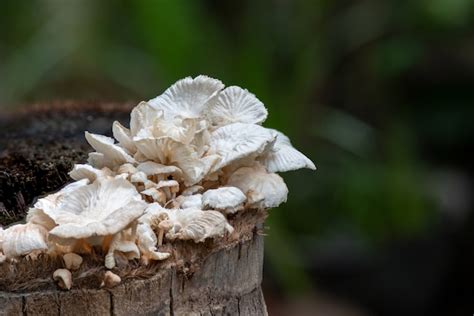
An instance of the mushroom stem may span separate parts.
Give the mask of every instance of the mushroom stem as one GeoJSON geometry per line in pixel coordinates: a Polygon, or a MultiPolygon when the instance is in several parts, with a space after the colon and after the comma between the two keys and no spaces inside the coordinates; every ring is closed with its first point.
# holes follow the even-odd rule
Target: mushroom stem
{"type": "Polygon", "coordinates": [[[158,236],[158,246],[161,246],[163,241],[164,231],[165,230],[160,227],[159,229],[158,236]]]}

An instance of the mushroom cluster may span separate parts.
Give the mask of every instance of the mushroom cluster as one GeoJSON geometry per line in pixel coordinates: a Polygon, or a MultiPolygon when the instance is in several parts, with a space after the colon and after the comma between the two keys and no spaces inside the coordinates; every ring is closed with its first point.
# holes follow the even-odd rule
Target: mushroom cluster
{"type": "MultiPolygon", "coordinates": [[[[5,229],[0,228],[0,262],[26,256],[33,258],[40,253],[63,256],[67,271],[78,268],[82,261],[80,255],[87,255],[94,246],[102,247],[105,253],[104,264],[111,270],[118,260],[140,259],[145,265],[151,260],[165,260],[171,253],[159,251],[163,243],[178,239],[201,242],[209,238],[218,238],[234,231],[226,219],[229,215],[249,209],[265,209],[275,207],[286,201],[288,190],[283,180],[277,173],[303,168],[316,169],[312,161],[295,149],[284,134],[261,126],[268,114],[263,104],[251,93],[237,86],[225,87],[221,81],[204,76],[179,80],[158,97],[139,104],[132,110],[129,129],[115,121],[112,128],[114,138],[85,132],[85,137],[96,152],[89,153],[88,164],[77,164],[69,174],[74,181],[59,191],[38,200],[29,211],[25,224],[17,224],[5,229]]],[[[63,288],[70,288],[68,272],[58,271],[54,276],[63,288]]]]}

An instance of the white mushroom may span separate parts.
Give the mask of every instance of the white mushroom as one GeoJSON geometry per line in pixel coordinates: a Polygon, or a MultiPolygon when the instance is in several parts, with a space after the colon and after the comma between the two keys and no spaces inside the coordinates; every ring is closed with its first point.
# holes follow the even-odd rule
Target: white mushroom
{"type": "Polygon", "coordinates": [[[39,225],[31,223],[25,224],[16,224],[2,231],[0,238],[0,251],[9,259],[14,259],[21,256],[27,255],[33,252],[39,252],[48,250],[47,241],[48,233],[46,229],[39,225]]]}
{"type": "Polygon", "coordinates": [[[148,177],[157,176],[162,176],[157,180],[164,180],[166,175],[172,175],[175,180],[180,179],[182,175],[182,171],[178,167],[171,165],[164,165],[151,161],[145,161],[147,162],[140,163],[137,167],[138,170],[144,172],[148,177]]]}
{"type": "Polygon", "coordinates": [[[232,233],[233,229],[224,216],[220,212],[214,211],[204,211],[197,209],[174,209],[169,212],[169,219],[166,224],[170,223],[172,227],[165,236],[170,239],[194,240],[196,242],[202,242],[208,238],[221,237],[226,233],[232,233]]]}
{"type": "Polygon", "coordinates": [[[220,126],[238,122],[254,124],[260,124],[264,122],[267,117],[268,113],[264,105],[251,93],[246,90],[236,86],[230,86],[225,89],[219,94],[218,101],[209,110],[209,116],[213,124],[220,126]]]}
{"type": "Polygon", "coordinates": [[[66,269],[71,270],[75,270],[79,269],[83,261],[83,259],[80,255],[73,253],[68,253],[63,255],[63,259],[66,269]]]}
{"type": "Polygon", "coordinates": [[[218,92],[224,88],[224,86],[221,81],[202,75],[195,78],[187,77],[178,81],[169,88],[161,95],[148,101],[153,108],[163,111],[165,119],[173,118],[177,116],[180,116],[184,118],[195,118],[200,117],[204,114],[203,112],[216,101],[218,92]]]}
{"type": "Polygon", "coordinates": [[[152,187],[142,191],[140,193],[146,196],[147,196],[151,197],[154,202],[157,202],[163,205],[167,202],[167,198],[165,193],[161,190],[155,189],[157,188],[152,187]]]}
{"type": "Polygon", "coordinates": [[[287,200],[288,189],[282,178],[278,175],[273,173],[267,173],[264,167],[256,163],[253,167],[243,167],[235,171],[230,177],[227,184],[239,188],[248,197],[248,204],[250,207],[265,208],[269,208],[276,207],[287,200]]]}
{"type": "Polygon", "coordinates": [[[116,251],[121,253],[129,260],[136,259],[140,257],[140,251],[135,243],[136,235],[136,224],[132,224],[130,228],[122,231],[114,235],[105,258],[105,264],[106,268],[111,269],[115,267],[116,263],[114,256],[116,251]]]}
{"type": "Polygon", "coordinates": [[[139,171],[131,175],[130,180],[133,183],[144,183],[148,181],[147,176],[144,172],[139,171]]]}
{"type": "Polygon", "coordinates": [[[121,277],[116,274],[110,271],[106,271],[102,282],[100,286],[101,287],[112,288],[116,286],[121,283],[121,277]]]}
{"type": "Polygon", "coordinates": [[[211,136],[209,154],[216,154],[222,158],[219,162],[215,164],[211,171],[216,171],[226,166],[244,158],[255,157],[262,153],[266,149],[268,145],[274,141],[275,137],[270,131],[258,125],[252,124],[234,123],[219,128],[212,133],[211,136]]]}
{"type": "Polygon", "coordinates": [[[163,260],[167,259],[170,255],[170,253],[162,252],[158,251],[156,247],[158,241],[157,237],[155,233],[148,223],[140,223],[137,228],[138,243],[141,253],[141,258],[143,263],[147,265],[150,260],[163,260]]]}
{"type": "Polygon", "coordinates": [[[202,196],[202,200],[204,207],[217,210],[221,210],[227,213],[234,213],[239,210],[243,209],[243,205],[246,200],[245,194],[239,189],[235,187],[220,187],[222,188],[213,189],[206,191],[202,196]]]}
{"type": "Polygon", "coordinates": [[[193,185],[188,187],[182,191],[181,195],[186,196],[192,195],[202,191],[204,188],[200,185],[193,185]]]}
{"type": "Polygon", "coordinates": [[[157,111],[146,102],[141,102],[132,110],[131,114],[130,127],[130,131],[132,138],[138,134],[142,130],[153,126],[155,119],[163,115],[163,111],[157,111]]]}
{"type": "Polygon", "coordinates": [[[109,168],[105,167],[101,169],[97,169],[89,165],[85,164],[75,164],[72,170],[68,173],[71,178],[75,180],[87,179],[91,182],[97,180],[95,179],[114,175],[113,174],[113,173],[109,168]]]}
{"type": "Polygon", "coordinates": [[[113,168],[122,164],[127,163],[133,163],[135,162],[134,158],[127,153],[123,148],[115,144],[114,143],[114,139],[106,136],[94,134],[85,131],[85,137],[88,142],[98,153],[102,154],[102,164],[110,168],[113,168]]]}
{"type": "Polygon", "coordinates": [[[117,170],[117,173],[120,174],[133,174],[137,172],[137,169],[133,164],[129,163],[124,163],[126,164],[122,164],[117,170]]]}
{"type": "Polygon", "coordinates": [[[179,192],[179,184],[177,181],[173,180],[162,180],[164,181],[159,181],[157,185],[156,184],[156,189],[161,189],[165,193],[167,200],[170,200],[175,198],[177,192],[179,192]]]}
{"type": "Polygon", "coordinates": [[[116,120],[113,124],[112,129],[114,138],[119,142],[120,146],[127,150],[128,153],[133,154],[137,151],[136,147],[132,140],[132,138],[130,130],[126,128],[117,121],[116,120]]]}
{"type": "Polygon", "coordinates": [[[113,235],[121,231],[132,223],[136,219],[143,214],[146,203],[142,201],[141,196],[131,183],[123,179],[98,179],[92,184],[78,188],[78,189],[64,196],[58,206],[44,211],[57,225],[50,232],[50,236],[61,239],[72,239],[77,240],[94,236],[102,236],[113,235]]]}
{"type": "Polygon", "coordinates": [[[203,206],[203,200],[202,202],[203,195],[201,194],[187,195],[180,194],[175,200],[175,208],[184,208],[182,209],[191,208],[196,208],[201,209],[203,206]]]}
{"type": "Polygon", "coordinates": [[[288,137],[279,131],[271,130],[277,138],[271,149],[258,159],[264,165],[269,172],[283,172],[305,168],[315,170],[316,168],[313,162],[303,154],[293,147],[288,137]]]}
{"type": "Polygon", "coordinates": [[[70,271],[66,269],[56,269],[53,274],[53,278],[58,284],[60,288],[66,290],[70,290],[72,286],[72,275],[70,271]]]}

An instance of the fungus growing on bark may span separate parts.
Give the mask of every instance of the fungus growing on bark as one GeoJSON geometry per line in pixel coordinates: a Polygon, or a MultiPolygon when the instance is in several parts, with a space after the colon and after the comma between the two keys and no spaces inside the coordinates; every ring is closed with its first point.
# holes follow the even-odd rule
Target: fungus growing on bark
{"type": "MultiPolygon", "coordinates": [[[[146,102],[141,102],[131,111],[129,128],[115,121],[112,126],[113,138],[85,132],[85,138],[95,151],[89,154],[88,164],[76,164],[69,174],[74,181],[57,192],[39,199],[28,212],[26,224],[18,224],[5,229],[0,228],[0,262],[43,252],[53,255],[62,255],[66,269],[58,269],[53,276],[61,288],[68,289],[72,286],[71,270],[79,269],[83,258],[76,253],[88,255],[94,246],[102,249],[104,265],[110,269],[136,258],[145,265],[152,260],[165,260],[171,256],[173,244],[176,239],[197,243],[210,239],[218,239],[234,231],[226,218],[232,213],[243,212],[247,209],[266,209],[275,207],[286,201],[288,190],[282,178],[275,173],[303,168],[316,169],[312,161],[295,149],[285,134],[260,126],[269,115],[263,103],[248,91],[236,86],[225,88],[221,81],[205,76],[183,78],[175,83],[162,94],[146,102]]],[[[104,277],[103,286],[112,287],[120,282],[120,278],[108,270],[104,277]]]]}

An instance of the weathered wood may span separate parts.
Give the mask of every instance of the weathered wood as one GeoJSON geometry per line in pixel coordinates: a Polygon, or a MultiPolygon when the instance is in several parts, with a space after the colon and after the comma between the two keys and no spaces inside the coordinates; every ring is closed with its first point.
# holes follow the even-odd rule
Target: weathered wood
{"type": "MultiPolygon", "coordinates": [[[[236,229],[233,237],[211,245],[201,245],[190,251],[190,245],[183,243],[174,252],[176,259],[162,265],[155,275],[139,278],[125,279],[123,283],[112,289],[98,289],[97,284],[74,286],[71,291],[62,291],[48,285],[40,290],[22,290],[15,292],[0,292],[0,315],[267,315],[261,288],[263,261],[263,238],[256,227],[261,224],[262,216],[255,212],[242,217],[235,217],[231,222],[236,229]]],[[[110,126],[115,119],[127,122],[128,110],[123,112],[123,106],[118,106],[119,112],[114,106],[100,107],[69,105],[67,109],[42,110],[15,117],[8,122],[4,120],[2,130],[6,132],[0,138],[0,224],[7,224],[21,218],[36,196],[59,188],[69,181],[67,174],[73,163],[85,161],[88,149],[83,139],[83,131],[88,130],[110,135],[110,126]]]]}
{"type": "Polygon", "coordinates": [[[0,315],[157,315],[266,315],[266,309],[260,286],[262,278],[263,248],[263,236],[255,234],[252,239],[228,249],[223,249],[207,257],[200,268],[190,277],[177,272],[176,266],[167,267],[152,277],[142,280],[131,280],[111,289],[74,289],[70,291],[55,290],[51,291],[40,291],[27,293],[0,293],[0,315]]]}

